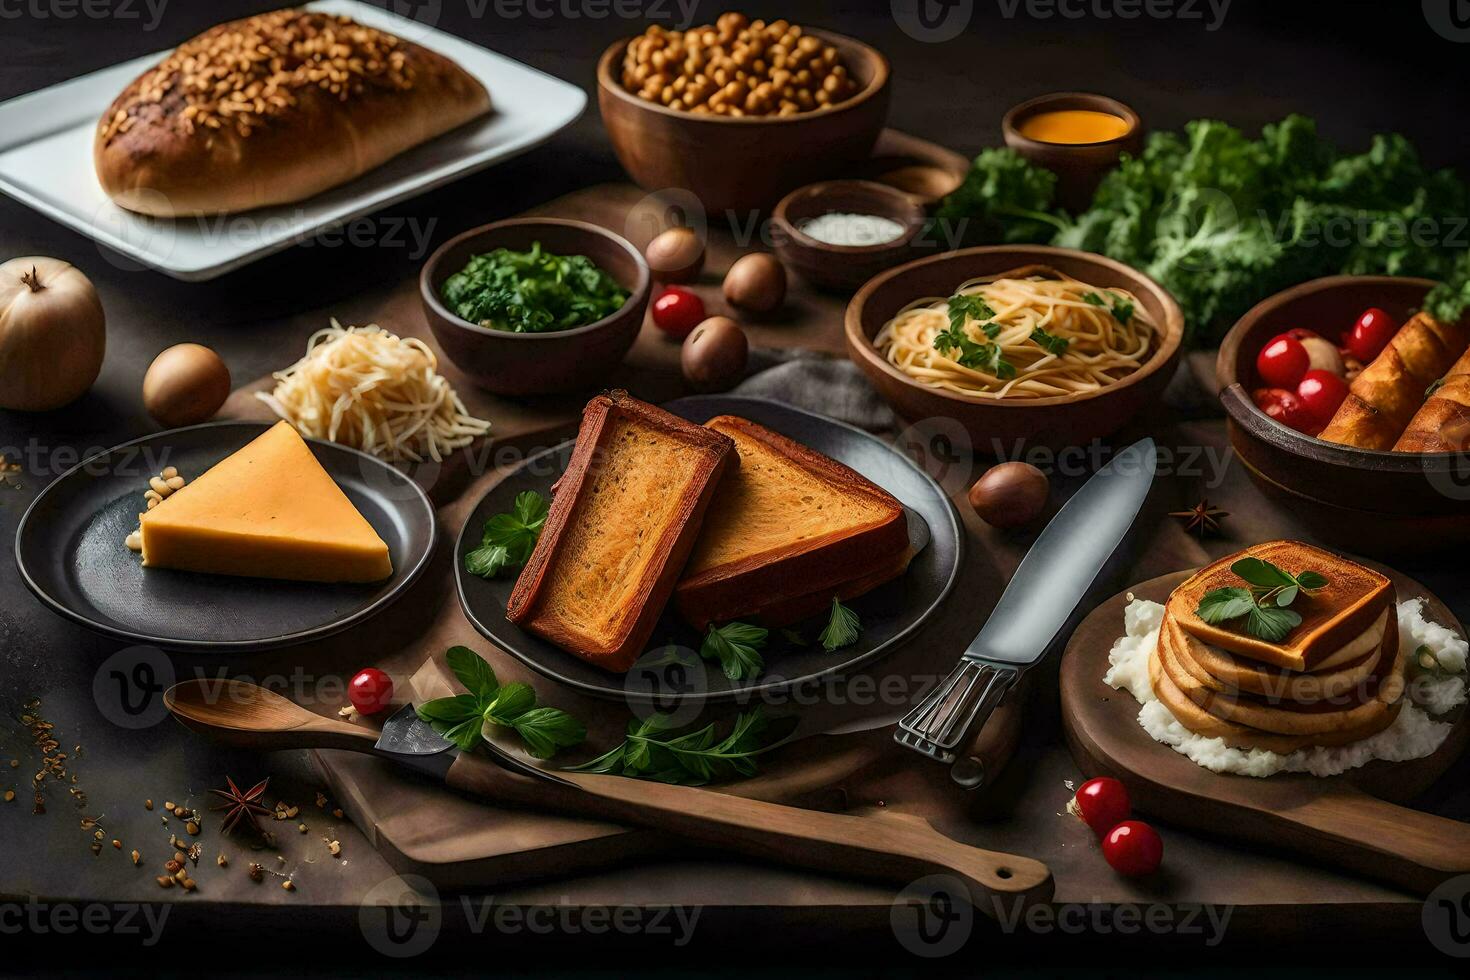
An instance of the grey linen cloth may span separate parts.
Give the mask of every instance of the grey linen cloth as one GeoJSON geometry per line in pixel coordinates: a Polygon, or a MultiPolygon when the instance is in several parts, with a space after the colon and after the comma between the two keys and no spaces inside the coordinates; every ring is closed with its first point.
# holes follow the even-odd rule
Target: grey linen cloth
{"type": "Polygon", "coordinates": [[[855,364],[847,359],[812,351],[757,349],[751,353],[748,377],[733,389],[732,394],[776,400],[810,411],[822,414],[874,433],[895,433],[899,427],[897,417],[855,364]]]}

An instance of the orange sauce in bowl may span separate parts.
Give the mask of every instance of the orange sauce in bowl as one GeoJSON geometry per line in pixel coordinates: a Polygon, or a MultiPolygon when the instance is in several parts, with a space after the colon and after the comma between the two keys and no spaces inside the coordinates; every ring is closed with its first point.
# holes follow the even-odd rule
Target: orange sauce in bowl
{"type": "Polygon", "coordinates": [[[1044,143],[1073,145],[1105,142],[1124,136],[1131,127],[1125,119],[1110,113],[1092,110],[1074,110],[1070,109],[1041,112],[1024,119],[1018,127],[1021,135],[1028,139],[1044,143]]]}

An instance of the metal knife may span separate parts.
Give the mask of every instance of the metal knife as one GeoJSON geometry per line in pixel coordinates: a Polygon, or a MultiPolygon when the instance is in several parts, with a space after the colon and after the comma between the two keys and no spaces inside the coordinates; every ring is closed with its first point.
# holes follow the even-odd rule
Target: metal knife
{"type": "Polygon", "coordinates": [[[987,779],[982,765],[958,757],[957,748],[968,744],[972,730],[985,724],[1025,671],[1042,659],[1131,527],[1149,492],[1156,470],[1154,441],[1146,438],[1122,450],[1069,499],[1032,545],[979,634],[967,647],[957,667],[923,700],[900,721],[894,737],[898,743],[951,766],[954,780],[967,788],[978,788],[987,779]]]}

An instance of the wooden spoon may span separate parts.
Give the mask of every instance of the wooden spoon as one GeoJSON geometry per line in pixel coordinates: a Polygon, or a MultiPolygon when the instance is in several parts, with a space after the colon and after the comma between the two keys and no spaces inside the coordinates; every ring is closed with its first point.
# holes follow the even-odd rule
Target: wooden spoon
{"type": "MultiPolygon", "coordinates": [[[[972,903],[987,914],[996,914],[1002,901],[1047,901],[1052,894],[1052,879],[1046,865],[1032,859],[971,847],[940,834],[921,818],[900,814],[851,815],[825,813],[743,798],[712,789],[670,785],[609,775],[536,770],[536,776],[513,771],[483,755],[461,752],[447,768],[444,781],[457,790],[484,798],[601,819],[610,819],[665,831],[721,851],[905,886],[934,873],[955,876],[969,889],[972,903]]],[[[320,747],[366,752],[407,763],[414,757],[376,750],[377,733],[315,714],[270,691],[245,682],[198,680],[180,683],[164,694],[167,707],[188,728],[240,747],[274,749],[320,747]]],[[[520,770],[531,768],[492,743],[489,750],[520,770]]]]}

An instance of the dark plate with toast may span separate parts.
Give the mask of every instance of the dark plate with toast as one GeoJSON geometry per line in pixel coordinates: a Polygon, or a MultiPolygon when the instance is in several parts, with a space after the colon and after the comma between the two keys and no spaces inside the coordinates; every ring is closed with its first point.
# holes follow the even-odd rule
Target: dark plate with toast
{"type": "Polygon", "coordinates": [[[767,400],[732,396],[693,396],[664,405],[669,412],[698,425],[721,416],[739,416],[781,434],[856,471],[900,501],[909,521],[911,544],[919,548],[902,575],[846,603],[860,617],[862,629],[856,643],[828,652],[816,641],[828,617],[824,614],[769,632],[764,671],[753,678],[732,682],[715,663],[699,658],[702,635],[668,608],[661,612],[646,649],[626,673],[613,672],[583,660],[507,619],[506,610],[518,578],[513,574],[488,580],[465,572],[463,557],[479,545],[483,524],[490,516],[510,511],[517,495],[530,489],[547,497],[572,460],[573,441],[528,458],[486,494],[469,516],[456,544],[456,578],[461,604],[469,620],[481,634],[532,669],[556,681],[595,696],[646,703],[666,699],[692,699],[713,704],[759,697],[821,697],[824,682],[879,658],[911,638],[932,616],[954,584],[962,556],[964,535],[957,515],[941,487],[906,457],[871,434],[832,419],[767,400]]]}

